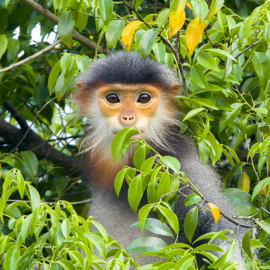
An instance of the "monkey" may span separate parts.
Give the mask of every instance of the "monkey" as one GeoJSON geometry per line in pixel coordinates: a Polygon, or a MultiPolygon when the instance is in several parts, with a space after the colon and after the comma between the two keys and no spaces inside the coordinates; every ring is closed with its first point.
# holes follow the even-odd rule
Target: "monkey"
{"type": "MultiPolygon", "coordinates": [[[[111,154],[111,144],[114,137],[121,129],[135,125],[140,131],[145,141],[163,156],[169,155],[178,159],[181,165],[181,169],[195,186],[206,198],[210,202],[216,204],[221,211],[231,216],[233,207],[221,193],[220,181],[219,177],[209,165],[203,163],[198,152],[197,148],[190,135],[184,133],[179,136],[179,130],[181,126],[180,113],[181,109],[176,99],[181,83],[173,71],[164,65],[149,58],[143,59],[137,52],[118,52],[110,56],[93,61],[87,71],[76,79],[77,88],[73,96],[73,100],[77,107],[78,115],[87,117],[88,126],[80,146],[84,157],[81,171],[83,179],[87,185],[91,185],[93,200],[89,210],[89,215],[102,224],[110,235],[125,248],[134,240],[142,236],[139,228],[128,227],[138,220],[137,214],[129,207],[127,199],[127,187],[123,187],[118,198],[114,191],[113,182],[118,172],[125,166],[134,166],[132,160],[135,148],[130,147],[124,158],[119,157],[116,165],[111,154]]],[[[198,221],[193,240],[208,232],[230,229],[236,233],[238,227],[223,217],[215,224],[211,211],[200,210],[198,221]]],[[[178,238],[178,242],[190,244],[187,240],[183,230],[185,217],[190,208],[184,206],[184,196],[179,196],[175,206],[175,213],[178,217],[180,226],[178,238]]],[[[234,261],[242,263],[240,243],[236,242],[236,249],[234,261]]],[[[142,264],[154,262],[144,257],[139,259],[142,264]]],[[[226,249],[227,243],[215,241],[219,246],[226,249]]],[[[144,236],[152,236],[151,232],[144,232],[144,236]]],[[[183,193],[187,196],[191,192],[184,189],[183,193]]],[[[147,204],[147,199],[143,197],[142,205],[147,204]]],[[[135,134],[132,139],[140,139],[139,135],[135,134]]],[[[198,258],[200,267],[205,263],[198,258]]],[[[151,213],[149,217],[155,217],[155,213],[151,213]]],[[[240,229],[242,236],[245,230],[240,229]]],[[[173,243],[166,239],[167,244],[173,243]]]]}

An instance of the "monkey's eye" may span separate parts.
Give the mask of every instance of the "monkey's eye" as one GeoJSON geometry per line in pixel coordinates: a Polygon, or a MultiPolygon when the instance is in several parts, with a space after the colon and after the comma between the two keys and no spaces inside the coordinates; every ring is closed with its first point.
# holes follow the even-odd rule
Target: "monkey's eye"
{"type": "Polygon", "coordinates": [[[149,94],[143,93],[144,94],[140,94],[140,96],[138,98],[137,102],[142,103],[144,104],[149,102],[151,100],[151,96],[149,94]]]}
{"type": "Polygon", "coordinates": [[[110,103],[116,103],[120,102],[118,95],[113,93],[111,93],[106,96],[106,100],[110,103]]]}

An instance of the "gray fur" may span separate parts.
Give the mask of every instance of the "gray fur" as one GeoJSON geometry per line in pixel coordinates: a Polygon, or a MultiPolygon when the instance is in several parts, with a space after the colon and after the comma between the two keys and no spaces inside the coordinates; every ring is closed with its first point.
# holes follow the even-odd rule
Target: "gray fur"
{"type": "MultiPolygon", "coordinates": [[[[136,53],[130,53],[120,52],[106,58],[94,61],[87,72],[80,76],[76,81],[84,81],[90,86],[98,82],[113,83],[146,83],[144,82],[162,84],[164,88],[174,82],[180,82],[171,70],[160,64],[148,59],[144,60],[136,53]],[[148,81],[144,74],[150,76],[148,81]]],[[[221,193],[221,182],[217,174],[207,165],[203,164],[193,141],[188,135],[178,135],[179,129],[176,127],[166,143],[168,146],[165,150],[156,148],[156,144],[148,139],[148,143],[152,145],[161,155],[170,155],[175,157],[181,162],[181,171],[185,172],[190,181],[195,185],[208,201],[214,203],[223,212],[229,216],[233,215],[232,211],[233,207],[221,193]]],[[[102,224],[110,235],[123,246],[126,247],[135,239],[142,236],[139,228],[129,228],[130,225],[138,221],[137,213],[134,213],[128,204],[127,199],[127,188],[123,189],[120,194],[120,198],[118,198],[113,190],[109,191],[92,185],[92,192],[94,200],[88,213],[93,216],[94,219],[102,224]]],[[[211,212],[201,210],[199,213],[199,218],[198,225],[193,240],[205,233],[212,231],[218,231],[228,229],[233,230],[237,234],[237,226],[228,221],[222,217],[215,225],[211,212]]],[[[179,219],[180,228],[178,242],[188,243],[183,230],[184,222],[185,217],[190,208],[183,206],[184,196],[180,196],[175,207],[175,212],[179,219]]],[[[94,183],[91,174],[91,168],[83,166],[82,171],[85,181],[94,183]]],[[[234,258],[236,262],[242,263],[240,244],[235,237],[236,247],[236,254],[234,258]]],[[[147,258],[141,258],[139,263],[152,263],[151,259],[147,258]]],[[[228,245],[223,241],[218,244],[227,249],[228,245]]],[[[148,236],[152,233],[145,231],[143,236],[148,236]]],[[[245,230],[240,229],[240,239],[245,230]]],[[[191,192],[185,189],[183,192],[187,195],[191,192]]],[[[169,245],[172,240],[164,239],[169,245]]],[[[154,212],[149,215],[155,217],[154,212]]],[[[146,199],[143,203],[147,203],[146,199]]]]}

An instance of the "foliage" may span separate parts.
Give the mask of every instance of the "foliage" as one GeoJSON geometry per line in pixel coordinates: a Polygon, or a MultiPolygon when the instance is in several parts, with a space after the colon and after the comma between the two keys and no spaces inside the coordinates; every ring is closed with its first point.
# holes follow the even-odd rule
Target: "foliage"
{"type": "MultiPolygon", "coordinates": [[[[0,68],[8,67],[48,47],[45,37],[56,32],[63,43],[11,69],[0,73],[1,126],[0,130],[1,172],[1,196],[0,212],[5,214],[1,226],[0,256],[6,251],[9,259],[4,264],[15,263],[22,257],[22,263],[53,262],[59,263],[48,249],[44,255],[33,249],[35,243],[49,243],[57,246],[57,253],[61,250],[64,262],[60,263],[64,269],[87,269],[89,262],[78,255],[77,250],[86,246],[90,249],[90,256],[97,269],[100,261],[92,255],[92,245],[96,239],[100,240],[105,260],[106,249],[114,241],[102,231],[91,239],[83,234],[89,234],[88,227],[94,222],[90,219],[86,220],[76,215],[70,204],[60,201],[52,208],[40,202],[38,192],[42,200],[50,201],[75,194],[71,200],[79,200],[83,191],[76,171],[77,163],[72,157],[77,152],[76,143],[83,127],[77,118],[72,118],[73,106],[65,98],[73,87],[73,78],[78,74],[85,71],[92,60],[120,49],[139,51],[143,57],[149,56],[175,70],[182,81],[182,91],[177,98],[180,103],[183,120],[181,132],[189,132],[197,143],[201,157],[206,164],[209,160],[223,172],[224,193],[235,206],[240,219],[244,217],[258,229],[255,240],[248,230],[243,239],[243,249],[246,255],[246,269],[269,269],[269,237],[270,231],[269,206],[270,180],[269,174],[270,150],[270,84],[269,80],[270,58],[269,42],[270,8],[269,1],[246,1],[198,0],[148,1],[120,2],[109,0],[95,0],[39,1],[45,7],[38,11],[31,0],[16,1],[0,0],[0,68]],[[35,42],[31,34],[38,24],[41,30],[42,42],[35,42]],[[11,203],[6,199],[20,199],[30,197],[31,206],[21,202],[11,203]],[[79,235],[83,240],[81,246],[74,240],[79,235]],[[66,227],[69,223],[73,234],[67,234],[66,227]],[[47,230],[47,237],[40,235],[40,230],[47,230]],[[27,235],[38,234],[35,239],[27,235]],[[255,253],[260,255],[260,261],[256,259],[255,253]],[[8,123],[18,128],[12,130],[8,123]],[[52,14],[46,17],[38,13],[52,14]],[[31,140],[34,133],[39,136],[31,140]],[[27,140],[21,141],[24,135],[27,140]]],[[[178,222],[170,208],[175,199],[174,193],[180,181],[191,186],[195,193],[186,198],[185,205],[195,205],[187,217],[190,225],[185,231],[190,241],[197,223],[196,205],[203,197],[180,170],[180,165],[170,157],[161,157],[158,153],[152,158],[145,159],[150,147],[143,141],[138,144],[134,158],[136,169],[124,168],[118,175],[115,182],[115,189],[118,194],[125,179],[129,185],[129,202],[133,210],[137,210],[143,192],[148,185],[147,193],[149,204],[139,210],[140,224],[135,225],[145,229],[154,227],[156,231],[172,235],[169,226],[146,218],[150,210],[157,210],[162,221],[167,221],[173,230],[177,232],[178,222]],[[135,171],[141,172],[135,177],[135,171]]],[[[166,247],[160,242],[155,242],[160,251],[147,250],[145,239],[140,239],[131,245],[130,250],[140,251],[164,258],[168,262],[159,262],[152,267],[163,269],[196,269],[195,253],[204,254],[218,268],[218,262],[230,264],[231,248],[223,254],[223,261],[203,250],[217,250],[212,244],[195,251],[189,247],[178,244],[166,247]]],[[[119,152],[123,153],[130,144],[124,144],[135,130],[122,130],[122,141],[117,136],[112,147],[112,153],[115,159],[119,152]]],[[[118,246],[118,252],[107,253],[115,257],[107,262],[107,268],[123,268],[124,256],[132,263],[130,256],[118,246]]],[[[225,238],[224,233],[207,235],[211,240],[219,236],[225,238]]],[[[215,220],[219,215],[218,210],[210,204],[215,220]]]]}

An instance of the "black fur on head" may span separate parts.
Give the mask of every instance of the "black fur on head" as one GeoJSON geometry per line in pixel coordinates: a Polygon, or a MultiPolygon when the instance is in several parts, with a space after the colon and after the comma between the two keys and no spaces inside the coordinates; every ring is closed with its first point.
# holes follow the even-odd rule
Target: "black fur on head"
{"type": "Polygon", "coordinates": [[[175,75],[173,71],[163,65],[152,60],[148,58],[143,60],[139,53],[131,52],[126,52],[122,51],[114,54],[105,58],[100,59],[93,61],[90,65],[89,69],[82,75],[77,78],[77,81],[84,81],[87,85],[92,86],[100,83],[111,84],[121,83],[122,84],[156,84],[165,88],[169,87],[173,83],[179,83],[179,79],[175,75]]]}

